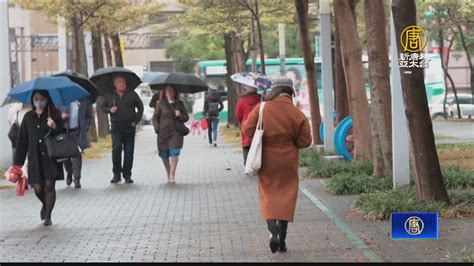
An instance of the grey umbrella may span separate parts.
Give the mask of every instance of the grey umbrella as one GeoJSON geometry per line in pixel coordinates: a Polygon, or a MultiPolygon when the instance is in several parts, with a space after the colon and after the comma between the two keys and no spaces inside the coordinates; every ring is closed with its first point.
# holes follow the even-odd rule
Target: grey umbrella
{"type": "Polygon", "coordinates": [[[178,73],[166,73],[158,76],[149,83],[150,88],[153,90],[159,90],[164,89],[167,85],[171,85],[175,86],[180,93],[195,93],[209,90],[208,89],[208,85],[204,81],[199,78],[195,76],[190,74],[182,73],[176,72],[178,73]]]}
{"type": "Polygon", "coordinates": [[[98,87],[99,91],[102,95],[106,95],[114,92],[114,79],[117,75],[121,75],[125,77],[128,89],[134,90],[135,88],[139,86],[142,82],[138,76],[132,71],[128,69],[119,67],[109,67],[105,68],[101,68],[96,70],[90,78],[91,81],[98,87]]]}

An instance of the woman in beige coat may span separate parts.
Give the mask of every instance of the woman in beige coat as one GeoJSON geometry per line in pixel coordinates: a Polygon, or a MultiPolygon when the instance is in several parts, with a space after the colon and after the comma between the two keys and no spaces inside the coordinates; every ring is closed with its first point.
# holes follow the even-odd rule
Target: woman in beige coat
{"type": "MultiPolygon", "coordinates": [[[[264,133],[263,137],[262,164],[258,174],[259,188],[259,200],[262,218],[267,221],[268,228],[271,234],[270,247],[274,254],[277,250],[282,252],[286,251],[286,236],[288,223],[293,221],[297,198],[299,182],[298,169],[298,149],[308,147],[312,141],[309,123],[305,115],[293,105],[294,92],[291,79],[283,78],[274,81],[270,92],[265,98],[266,103],[264,107],[263,126],[264,133]]],[[[259,105],[250,114],[248,120],[244,124],[246,132],[251,138],[255,134],[259,113],[259,105]]]]}

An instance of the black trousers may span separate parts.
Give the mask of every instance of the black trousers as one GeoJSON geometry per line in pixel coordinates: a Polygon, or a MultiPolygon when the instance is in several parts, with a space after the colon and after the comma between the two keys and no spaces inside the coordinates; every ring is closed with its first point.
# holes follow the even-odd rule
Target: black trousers
{"type": "Polygon", "coordinates": [[[82,159],[82,154],[80,157],[72,158],[69,159],[63,162],[65,168],[68,176],[73,176],[74,178],[74,180],[79,180],[81,179],[82,159]]]}
{"type": "Polygon", "coordinates": [[[244,160],[244,164],[245,166],[246,162],[250,148],[250,146],[246,147],[243,147],[243,154],[244,160]]]}
{"type": "Polygon", "coordinates": [[[115,178],[120,178],[122,174],[125,179],[131,178],[134,155],[135,136],[136,130],[134,127],[130,126],[125,127],[123,126],[112,127],[111,134],[112,132],[112,150],[113,172],[115,178]],[[123,167],[122,165],[122,151],[124,151],[124,156],[123,167]]]}

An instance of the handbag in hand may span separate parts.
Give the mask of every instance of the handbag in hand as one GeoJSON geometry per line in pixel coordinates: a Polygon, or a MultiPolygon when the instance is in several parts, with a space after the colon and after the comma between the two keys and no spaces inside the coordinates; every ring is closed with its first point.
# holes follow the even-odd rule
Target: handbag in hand
{"type": "Polygon", "coordinates": [[[264,135],[263,124],[263,115],[265,102],[261,102],[259,110],[259,116],[258,120],[257,125],[248,154],[245,166],[245,174],[257,174],[261,167],[262,157],[263,133],[264,135]]]}
{"type": "MultiPolygon", "coordinates": [[[[175,115],[174,109],[173,111],[170,105],[170,112],[172,113],[177,130],[181,136],[187,136],[190,132],[189,127],[188,129],[184,123],[179,121],[175,115]]],[[[178,101],[176,101],[176,108],[178,104],[178,101]]]]}
{"type": "Polygon", "coordinates": [[[70,135],[66,133],[62,133],[57,135],[55,135],[48,133],[45,139],[45,144],[49,157],[54,160],[59,161],[70,158],[80,157],[82,151],[81,150],[78,144],[77,139],[75,136],[70,135]]]}

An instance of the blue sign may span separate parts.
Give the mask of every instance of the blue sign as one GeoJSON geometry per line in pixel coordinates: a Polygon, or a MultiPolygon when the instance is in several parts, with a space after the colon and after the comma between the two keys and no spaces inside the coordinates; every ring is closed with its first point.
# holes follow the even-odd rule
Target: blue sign
{"type": "Polygon", "coordinates": [[[391,235],[392,239],[438,239],[439,226],[438,219],[438,213],[391,213],[391,235]]]}

